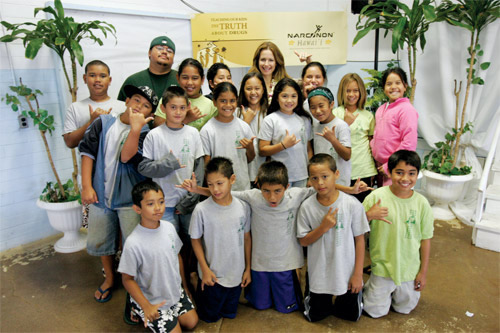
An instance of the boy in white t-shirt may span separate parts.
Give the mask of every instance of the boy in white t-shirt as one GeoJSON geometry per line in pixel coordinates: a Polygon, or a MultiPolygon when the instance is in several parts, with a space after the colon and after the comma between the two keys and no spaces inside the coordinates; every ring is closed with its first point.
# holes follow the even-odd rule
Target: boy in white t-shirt
{"type": "Polygon", "coordinates": [[[204,171],[203,150],[199,132],[194,127],[183,124],[188,108],[189,101],[186,93],[181,87],[171,86],[166,89],[162,97],[161,111],[167,115],[165,125],[159,126],[150,131],[146,137],[143,147],[143,160],[138,167],[140,174],[151,178],[161,186],[166,198],[165,203],[166,207],[163,219],[172,223],[184,242],[189,241],[189,223],[192,212],[199,199],[199,194],[189,193],[185,190],[175,186],[182,184],[184,179],[191,177],[192,172],[196,173],[197,179],[203,179],[204,171]]]}
{"type": "Polygon", "coordinates": [[[212,196],[197,205],[193,212],[190,227],[190,232],[193,249],[198,260],[198,270],[199,278],[196,293],[196,302],[199,315],[201,319],[207,322],[214,322],[222,318],[235,318],[241,289],[249,284],[251,280],[250,266],[251,254],[250,217],[250,209],[247,204],[231,195],[231,188],[235,181],[232,163],[229,159],[222,157],[213,157],[207,165],[205,171],[207,184],[212,196]]]}
{"type": "Polygon", "coordinates": [[[311,91],[308,96],[309,106],[311,113],[317,121],[313,122],[313,130],[315,134],[314,141],[314,154],[324,153],[332,156],[336,163],[339,173],[338,185],[350,186],[351,180],[351,132],[348,124],[333,114],[334,100],[333,95],[329,89],[324,87],[318,87],[311,91]]]}
{"type": "Polygon", "coordinates": [[[110,75],[110,70],[107,64],[99,60],[95,60],[88,63],[85,67],[85,72],[83,79],[89,90],[90,96],[85,99],[71,104],[68,108],[66,112],[63,131],[63,137],[66,144],[69,148],[76,148],[83,137],[86,130],[95,119],[103,114],[111,114],[115,116],[123,112],[125,108],[125,103],[112,98],[108,95],[108,89],[112,79],[110,75]]]}
{"type": "Polygon", "coordinates": [[[198,322],[198,317],[189,296],[187,287],[183,272],[183,264],[179,252],[182,246],[182,242],[171,224],[160,220],[165,208],[164,194],[160,186],[154,182],[146,180],[135,185],[132,191],[133,207],[134,211],[141,216],[141,222],[128,237],[125,244],[118,271],[122,273],[123,285],[130,295],[127,295],[127,305],[124,316],[127,323],[132,324],[139,323],[128,320],[139,315],[145,326],[156,332],[180,332],[182,327],[188,330],[192,330],[198,322]]]}
{"type": "Polygon", "coordinates": [[[317,154],[312,157],[308,165],[309,179],[317,194],[305,200],[299,210],[297,226],[297,235],[301,245],[308,247],[308,270],[310,286],[308,296],[304,299],[305,307],[304,316],[312,322],[321,320],[332,314],[340,318],[353,321],[357,321],[361,315],[362,307],[363,265],[365,246],[364,234],[369,231],[368,222],[362,205],[356,198],[338,191],[335,184],[339,174],[333,157],[327,154],[317,154]],[[335,303],[332,304],[332,296],[336,296],[335,303]]]}

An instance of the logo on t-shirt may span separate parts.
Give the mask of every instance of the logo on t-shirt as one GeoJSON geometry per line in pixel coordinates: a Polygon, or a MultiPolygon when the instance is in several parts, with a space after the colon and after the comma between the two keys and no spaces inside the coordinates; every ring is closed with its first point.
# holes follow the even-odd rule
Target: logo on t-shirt
{"type": "Polygon", "coordinates": [[[190,152],[190,145],[189,147],[190,142],[189,139],[185,138],[184,140],[183,138],[183,145],[180,152],[181,152],[181,159],[180,157],[181,164],[185,165],[189,164],[188,163],[190,152]]]}
{"type": "Polygon", "coordinates": [[[293,233],[293,223],[295,219],[295,218],[294,214],[293,209],[289,209],[288,213],[287,222],[287,235],[289,235],[293,233]]]}
{"type": "Polygon", "coordinates": [[[342,245],[343,239],[344,230],[343,215],[339,213],[337,215],[337,223],[335,227],[335,245],[336,247],[340,247],[342,245]]]}
{"type": "Polygon", "coordinates": [[[240,130],[236,130],[236,138],[234,143],[236,148],[241,147],[240,140],[241,142],[242,137],[241,132],[240,130]]]}
{"type": "Polygon", "coordinates": [[[245,217],[243,216],[241,217],[240,218],[239,227],[237,231],[238,238],[240,247],[243,246],[244,233],[245,217]]]}
{"type": "Polygon", "coordinates": [[[415,230],[414,230],[416,222],[416,211],[414,210],[410,210],[410,214],[409,218],[405,221],[406,227],[405,238],[410,239],[416,238],[415,237],[415,230]]]}

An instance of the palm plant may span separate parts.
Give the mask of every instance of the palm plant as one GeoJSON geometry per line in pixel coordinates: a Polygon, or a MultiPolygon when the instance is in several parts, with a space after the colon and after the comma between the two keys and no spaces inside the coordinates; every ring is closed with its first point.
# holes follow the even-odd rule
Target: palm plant
{"type": "Polygon", "coordinates": [[[365,6],[360,13],[356,28],[358,31],[353,41],[353,45],[373,30],[384,29],[385,31],[384,37],[387,36],[388,32],[392,30],[392,52],[396,53],[398,49],[404,49],[406,45],[408,52],[408,60],[411,85],[410,100],[413,104],[417,82],[415,77],[417,61],[416,62],[418,43],[422,52],[424,50],[426,42],[425,35],[430,25],[436,17],[434,5],[433,7],[434,0],[414,0],[411,8],[405,4],[397,0],[387,0],[385,1],[365,6]]]}
{"type": "MultiPolygon", "coordinates": [[[[103,41],[93,33],[98,30],[106,37],[110,34],[116,39],[116,30],[114,26],[105,22],[96,20],[83,23],[75,22],[73,17],[65,16],[64,9],[60,0],[54,0],[54,7],[49,6],[42,8],[35,8],[34,13],[35,18],[40,11],[53,15],[53,18],[39,20],[36,24],[31,22],[18,23],[14,24],[3,21],[0,22],[10,33],[0,38],[0,42],[6,43],[21,39],[25,48],[25,56],[29,59],[34,59],[43,45],[47,46],[55,52],[60,59],[66,81],[72,98],[72,102],[76,102],[77,98],[77,62],[82,67],[84,62],[84,56],[81,41],[88,38],[102,47],[103,41]],[[65,55],[69,55],[71,70],[71,78],[68,72],[65,55]]],[[[76,154],[74,149],[71,149],[74,169],[72,176],[76,191],[78,192],[77,180],[78,168],[76,154]]],[[[50,155],[48,160],[53,164],[50,155]]]]}
{"type": "Polygon", "coordinates": [[[460,95],[462,88],[461,80],[457,89],[457,82],[455,79],[455,84],[454,93],[456,102],[455,117],[455,125],[451,133],[447,133],[445,137],[445,141],[436,143],[436,149],[424,158],[424,167],[436,172],[444,174],[466,174],[471,172],[470,167],[464,167],[460,168],[456,167],[458,160],[460,139],[463,134],[471,130],[471,123],[466,123],[465,118],[470,92],[471,84],[484,85],[484,80],[476,74],[481,70],[485,71],[490,65],[489,61],[480,63],[478,59],[483,55],[479,41],[480,33],[491,23],[500,17],[500,0],[457,0],[453,2],[449,0],[444,0],[436,9],[436,21],[444,21],[454,26],[466,29],[470,32],[470,43],[467,50],[470,57],[467,60],[468,68],[465,95],[460,113],[460,95]]]}

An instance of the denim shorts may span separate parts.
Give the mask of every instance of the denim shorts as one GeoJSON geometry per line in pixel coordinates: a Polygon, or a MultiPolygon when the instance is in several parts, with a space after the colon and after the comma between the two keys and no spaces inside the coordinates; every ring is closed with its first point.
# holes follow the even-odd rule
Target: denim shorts
{"type": "Polygon", "coordinates": [[[140,216],[131,207],[127,207],[113,210],[106,208],[101,208],[94,205],[89,205],[89,222],[87,242],[87,251],[90,255],[99,256],[114,255],[117,250],[117,242],[119,238],[119,230],[121,230],[123,244],[128,236],[140,222],[140,216]]]}

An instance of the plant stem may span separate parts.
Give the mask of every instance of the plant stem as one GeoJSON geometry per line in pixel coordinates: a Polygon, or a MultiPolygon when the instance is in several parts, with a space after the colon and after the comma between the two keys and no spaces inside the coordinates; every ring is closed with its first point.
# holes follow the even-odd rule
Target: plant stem
{"type": "MultiPolygon", "coordinates": [[[[66,199],[66,195],[58,174],[54,164],[49,145],[46,138],[45,131],[43,131],[39,130],[41,136],[44,143],[45,148],[52,170],[53,173],[55,177],[61,194],[64,199],[66,199]]],[[[35,95],[35,99],[37,106],[36,112],[29,98],[34,95],[32,93],[31,95],[25,96],[25,98],[29,107],[31,111],[37,114],[39,114],[38,109],[39,111],[39,105],[37,99],[35,95]]],[[[21,83],[22,85],[22,81],[20,81],[21,83]]]]}
{"type": "MultiPolygon", "coordinates": [[[[77,179],[78,173],[78,165],[76,153],[74,148],[72,148],[71,151],[73,166],[73,170],[72,177],[74,185],[75,192],[80,195],[80,192],[77,179]]],[[[72,95],[72,102],[76,102],[77,98],[77,82],[76,63],[74,57],[70,60],[72,60],[72,70],[73,86],[69,88],[72,95]]]]}
{"type": "Polygon", "coordinates": [[[468,75],[467,78],[467,82],[466,91],[462,111],[460,123],[460,129],[457,133],[454,150],[452,168],[456,166],[460,139],[464,129],[465,121],[465,114],[467,106],[469,93],[472,80],[473,69],[475,60],[476,53],[476,49],[479,39],[479,34],[476,35],[474,30],[471,34],[471,57],[468,75]]]}

